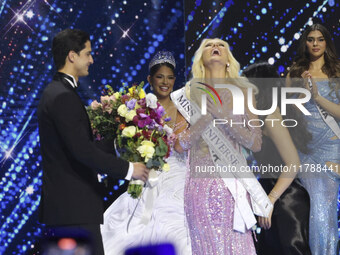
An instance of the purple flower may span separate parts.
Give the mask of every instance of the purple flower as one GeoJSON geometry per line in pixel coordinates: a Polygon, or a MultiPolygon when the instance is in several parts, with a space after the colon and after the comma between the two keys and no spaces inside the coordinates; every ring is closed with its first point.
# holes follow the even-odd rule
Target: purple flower
{"type": "Polygon", "coordinates": [[[145,109],[141,108],[138,108],[136,111],[137,115],[138,114],[144,113],[143,114],[145,113],[145,109]]]}
{"type": "Polygon", "coordinates": [[[146,118],[150,116],[144,113],[139,113],[139,116],[142,118],[146,118]]]}
{"type": "Polygon", "coordinates": [[[143,128],[148,125],[153,121],[148,117],[149,118],[140,119],[138,122],[138,126],[139,128],[143,128]]]}
{"type": "Polygon", "coordinates": [[[143,108],[147,107],[146,106],[146,102],[145,98],[138,100],[138,104],[143,108]]]}
{"type": "Polygon", "coordinates": [[[160,105],[157,109],[156,112],[158,115],[162,117],[163,115],[164,117],[165,111],[164,107],[160,105]]]}
{"type": "Polygon", "coordinates": [[[147,124],[147,128],[149,129],[155,129],[155,127],[157,123],[153,120],[152,121],[148,126],[147,124]]]}
{"type": "Polygon", "coordinates": [[[125,102],[126,105],[129,110],[133,110],[135,107],[135,105],[137,101],[136,99],[132,99],[130,100],[125,102]]]}
{"type": "Polygon", "coordinates": [[[169,122],[171,119],[171,117],[168,117],[164,119],[165,122],[169,122]]]}

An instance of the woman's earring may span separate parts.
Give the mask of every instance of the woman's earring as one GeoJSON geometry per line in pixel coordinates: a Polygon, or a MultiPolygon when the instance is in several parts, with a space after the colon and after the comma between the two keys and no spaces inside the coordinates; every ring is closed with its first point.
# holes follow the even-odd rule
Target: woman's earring
{"type": "Polygon", "coordinates": [[[150,90],[153,91],[154,90],[152,85],[150,83],[150,90]]]}
{"type": "Polygon", "coordinates": [[[230,70],[229,66],[231,65],[228,63],[227,62],[227,66],[226,71],[229,72],[230,70]]]}

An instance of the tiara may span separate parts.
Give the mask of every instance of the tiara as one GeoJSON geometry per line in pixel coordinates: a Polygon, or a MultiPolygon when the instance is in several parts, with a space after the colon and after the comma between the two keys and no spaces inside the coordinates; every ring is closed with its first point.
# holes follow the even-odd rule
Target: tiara
{"type": "Polygon", "coordinates": [[[175,69],[176,66],[175,59],[172,53],[168,51],[159,51],[152,59],[149,64],[149,70],[155,65],[164,63],[168,63],[172,65],[175,69]]]}

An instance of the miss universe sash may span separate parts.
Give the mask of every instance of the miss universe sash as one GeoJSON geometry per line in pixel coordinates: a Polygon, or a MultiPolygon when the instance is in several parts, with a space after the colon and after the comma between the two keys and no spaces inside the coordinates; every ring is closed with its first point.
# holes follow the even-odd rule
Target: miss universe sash
{"type": "MultiPolygon", "coordinates": [[[[219,172],[222,179],[234,198],[235,204],[233,229],[243,233],[257,223],[254,214],[267,218],[273,207],[262,187],[251,171],[247,173],[238,171],[233,172],[223,173],[219,172]],[[250,205],[247,199],[247,192],[250,194],[252,207],[250,205]]],[[[221,166],[226,166],[231,165],[236,166],[236,170],[240,170],[242,166],[247,166],[247,163],[243,155],[235,149],[233,145],[229,140],[225,138],[224,134],[211,123],[202,133],[202,138],[208,145],[211,157],[216,167],[221,166]]],[[[200,108],[193,102],[188,100],[185,94],[185,87],[172,93],[171,96],[173,102],[179,111],[188,122],[192,125],[201,117],[200,108]]]]}
{"type": "MultiPolygon", "coordinates": [[[[324,109],[318,104],[316,102],[316,106],[321,116],[324,121],[334,133],[340,140],[340,128],[339,126],[333,117],[324,109]]],[[[308,81],[309,87],[312,91],[313,85],[311,79],[312,78],[308,78],[308,81]]],[[[320,95],[319,91],[318,94],[320,95]]]]}

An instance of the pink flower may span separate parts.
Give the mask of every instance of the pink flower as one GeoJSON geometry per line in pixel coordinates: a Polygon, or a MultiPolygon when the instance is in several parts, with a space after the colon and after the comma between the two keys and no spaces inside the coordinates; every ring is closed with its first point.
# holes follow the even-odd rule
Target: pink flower
{"type": "Polygon", "coordinates": [[[102,106],[103,111],[108,113],[111,114],[113,110],[113,106],[114,104],[117,100],[115,96],[116,95],[107,96],[107,95],[105,96],[101,96],[101,100],[102,106]]]}
{"type": "Polygon", "coordinates": [[[109,98],[111,102],[112,100],[114,103],[118,100],[117,99],[115,95],[111,95],[109,98]]]}
{"type": "Polygon", "coordinates": [[[94,100],[94,102],[93,100],[90,106],[93,110],[95,110],[102,107],[102,105],[101,104],[96,101],[98,100],[94,100]]]}
{"type": "Polygon", "coordinates": [[[110,99],[110,97],[106,95],[107,96],[101,96],[100,100],[102,104],[104,104],[107,103],[105,104],[109,103],[110,99]]]}

